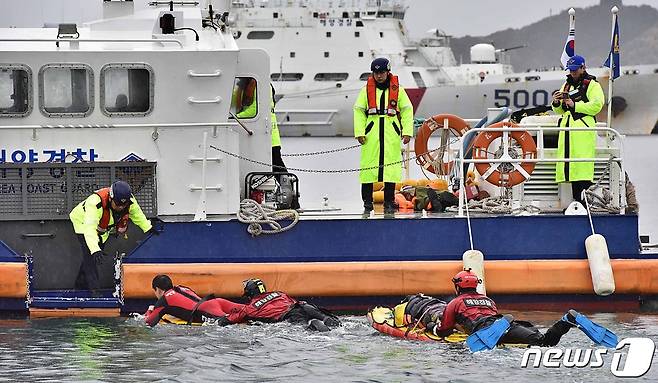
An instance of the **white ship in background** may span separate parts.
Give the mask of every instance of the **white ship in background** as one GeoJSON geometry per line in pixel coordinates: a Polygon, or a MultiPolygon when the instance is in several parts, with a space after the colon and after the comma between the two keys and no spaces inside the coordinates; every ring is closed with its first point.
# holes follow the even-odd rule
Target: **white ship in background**
{"type": "MultiPolygon", "coordinates": [[[[370,63],[374,57],[386,57],[391,60],[393,73],[399,76],[401,85],[406,89],[414,105],[416,118],[424,118],[440,113],[450,113],[462,116],[484,116],[487,107],[509,106],[514,110],[548,104],[552,92],[560,87],[566,77],[563,70],[515,72],[507,62],[504,49],[497,49],[491,44],[478,44],[472,47],[470,64],[458,64],[450,47],[450,37],[438,29],[428,31],[428,35],[419,41],[410,40],[404,21],[406,7],[397,1],[369,1],[361,6],[354,0],[348,7],[343,0],[325,7],[306,1],[232,1],[228,22],[240,47],[261,47],[270,55],[271,77],[277,92],[277,116],[282,134],[289,136],[309,135],[316,136],[352,135],[352,105],[369,72],[370,63]]],[[[658,122],[658,65],[622,66],[622,77],[615,81],[612,125],[626,134],[650,134],[658,122]]],[[[607,93],[608,69],[589,66],[588,71],[597,77],[607,93]]],[[[598,121],[605,121],[605,109],[598,121]]]]}

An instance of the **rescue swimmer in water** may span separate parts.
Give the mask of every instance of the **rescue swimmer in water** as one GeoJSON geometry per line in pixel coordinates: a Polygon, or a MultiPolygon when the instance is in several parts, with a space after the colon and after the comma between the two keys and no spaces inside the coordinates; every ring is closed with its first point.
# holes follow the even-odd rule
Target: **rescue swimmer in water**
{"type": "Polygon", "coordinates": [[[471,270],[463,270],[452,278],[457,296],[446,305],[430,297],[416,296],[408,302],[405,312],[438,337],[445,337],[457,330],[470,335],[467,342],[472,352],[493,348],[499,344],[525,344],[535,346],[556,346],[563,335],[575,326],[579,328],[598,345],[614,348],[617,344],[617,337],[613,332],[589,320],[583,315],[572,309],[543,333],[530,322],[516,320],[508,315],[501,315],[492,299],[476,291],[477,285],[482,282],[471,270]]]}
{"type": "Polygon", "coordinates": [[[217,324],[224,325],[242,323],[247,321],[272,322],[287,321],[293,323],[306,323],[309,330],[322,331],[328,331],[333,327],[339,327],[341,323],[337,316],[326,310],[304,301],[299,301],[280,291],[268,291],[263,281],[257,278],[253,278],[243,281],[244,297],[248,299],[248,303],[235,310],[231,310],[226,316],[217,319],[217,324]]]}
{"type": "Polygon", "coordinates": [[[217,298],[212,294],[202,298],[190,288],[178,285],[174,286],[170,277],[166,275],[158,275],[151,281],[154,294],[158,300],[155,305],[150,306],[145,315],[145,322],[151,327],[157,325],[161,321],[178,324],[196,324],[203,323],[205,319],[214,319],[213,323],[223,326],[231,324],[244,323],[251,321],[266,322],[276,322],[287,321],[293,323],[304,323],[308,325],[308,329],[318,331],[327,331],[331,328],[341,326],[340,320],[333,313],[306,302],[297,300],[280,291],[268,292],[263,280],[254,278],[243,281],[244,297],[248,299],[248,304],[237,303],[221,298],[217,298]]]}

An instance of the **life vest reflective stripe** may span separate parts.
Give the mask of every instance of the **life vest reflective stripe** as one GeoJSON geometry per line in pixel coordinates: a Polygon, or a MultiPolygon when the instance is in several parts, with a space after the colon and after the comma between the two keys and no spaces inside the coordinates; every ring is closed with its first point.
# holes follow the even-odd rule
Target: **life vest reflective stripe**
{"type": "Polygon", "coordinates": [[[105,233],[113,227],[115,227],[117,232],[121,234],[125,233],[127,229],[129,218],[129,207],[127,207],[121,212],[122,214],[118,221],[112,226],[109,225],[111,214],[110,187],[106,187],[95,192],[100,198],[101,202],[95,207],[102,208],[102,214],[97,229],[98,233],[105,233]]]}
{"type": "MultiPolygon", "coordinates": [[[[389,84],[388,103],[386,109],[384,109],[386,115],[395,116],[399,114],[398,104],[399,84],[398,76],[392,75],[389,78],[389,84]]],[[[377,86],[376,81],[372,75],[367,79],[367,90],[368,108],[366,112],[367,115],[378,115],[380,110],[378,107],[376,93],[377,86]]]]}

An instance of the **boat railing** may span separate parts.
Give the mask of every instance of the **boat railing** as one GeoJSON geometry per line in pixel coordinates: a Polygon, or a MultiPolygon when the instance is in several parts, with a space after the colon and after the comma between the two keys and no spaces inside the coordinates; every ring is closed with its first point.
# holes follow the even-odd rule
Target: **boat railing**
{"type": "Polygon", "coordinates": [[[275,111],[277,115],[277,123],[279,127],[307,125],[310,126],[331,126],[333,118],[339,111],[335,109],[276,109],[275,111]],[[297,121],[288,121],[294,116],[302,116],[303,120],[297,121]],[[302,115],[319,115],[319,117],[311,120],[304,117],[302,115]]]}
{"type": "MultiPolygon", "coordinates": [[[[563,127],[549,126],[533,123],[517,124],[517,127],[486,127],[468,130],[459,138],[459,146],[457,159],[459,176],[459,203],[458,216],[463,217],[465,205],[465,183],[464,164],[470,164],[487,163],[492,165],[506,163],[512,164],[527,180],[531,176],[519,165],[523,163],[557,163],[561,162],[568,163],[573,162],[618,163],[619,176],[615,178],[619,183],[618,190],[624,190],[625,184],[625,173],[623,167],[623,144],[622,135],[616,130],[599,123],[593,127],[563,127]],[[563,158],[547,157],[544,145],[544,132],[559,132],[561,131],[585,131],[606,132],[607,149],[613,149],[614,156],[588,158],[563,158]],[[464,155],[464,142],[470,142],[471,135],[476,135],[482,132],[493,132],[502,132],[502,150],[499,158],[475,159],[466,159],[464,155]],[[513,158],[509,153],[510,148],[509,135],[513,132],[525,132],[527,131],[536,132],[537,153],[536,158],[513,158]],[[616,147],[611,146],[615,143],[616,147]]],[[[448,121],[444,121],[444,126],[449,126],[448,121]]],[[[465,120],[469,122],[480,120],[465,120]]]]}
{"type": "Polygon", "coordinates": [[[73,45],[81,42],[86,43],[172,43],[177,44],[180,48],[184,47],[182,41],[175,39],[83,39],[55,38],[47,39],[43,38],[35,39],[8,39],[2,38],[0,42],[32,43],[33,42],[39,43],[44,42],[53,42],[58,44],[61,42],[67,42],[73,45]]]}
{"type": "Polygon", "coordinates": [[[133,124],[129,123],[123,124],[69,124],[51,125],[47,124],[41,125],[0,125],[0,131],[8,129],[20,129],[22,130],[29,129],[33,130],[32,137],[33,140],[37,139],[38,131],[44,129],[75,129],[84,128],[107,129],[142,128],[153,128],[152,136],[155,141],[159,134],[159,130],[170,128],[201,127],[213,127],[212,137],[216,137],[218,128],[239,128],[243,128],[242,124],[235,122],[200,122],[198,123],[147,123],[133,124]]]}

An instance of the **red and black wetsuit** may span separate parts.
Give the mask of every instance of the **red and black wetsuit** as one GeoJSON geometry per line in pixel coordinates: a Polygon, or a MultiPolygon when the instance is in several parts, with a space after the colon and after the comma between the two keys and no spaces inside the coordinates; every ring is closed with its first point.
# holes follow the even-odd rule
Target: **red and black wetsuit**
{"type": "Polygon", "coordinates": [[[476,326],[480,324],[484,318],[491,316],[497,315],[498,311],[494,301],[486,296],[473,291],[469,291],[459,295],[448,303],[445,309],[441,325],[437,330],[437,334],[449,334],[452,330],[456,328],[470,335],[476,326]]]}
{"type": "Polygon", "coordinates": [[[145,322],[150,326],[155,326],[165,314],[168,314],[193,323],[199,323],[203,321],[202,316],[216,318],[224,316],[229,312],[241,310],[244,305],[236,303],[220,298],[204,300],[197,295],[192,289],[184,286],[175,286],[173,289],[167,290],[154,306],[153,310],[148,310],[145,315],[145,322]]]}
{"type": "Polygon", "coordinates": [[[285,319],[284,317],[299,301],[282,292],[274,291],[263,293],[252,298],[250,302],[238,310],[231,310],[228,314],[227,318],[230,323],[240,323],[249,320],[254,320],[268,322],[277,322],[285,319]]]}
{"type": "MultiPolygon", "coordinates": [[[[455,328],[468,334],[475,332],[490,325],[500,317],[494,301],[488,297],[473,290],[464,292],[449,302],[445,309],[441,325],[436,332],[438,336],[448,336],[455,328]]],[[[560,320],[553,324],[545,333],[541,333],[531,322],[513,320],[509,329],[498,342],[503,343],[524,344],[542,346],[555,346],[563,335],[573,326],[560,320]]]]}
{"type": "Polygon", "coordinates": [[[241,309],[231,311],[226,318],[228,323],[238,323],[250,320],[266,322],[277,322],[285,320],[294,323],[309,323],[309,329],[321,331],[326,331],[330,327],[335,327],[340,325],[340,321],[335,315],[312,304],[303,301],[299,301],[282,292],[276,291],[259,294],[250,300],[251,301],[241,309]],[[312,324],[312,320],[319,320],[323,325],[312,324]]]}

